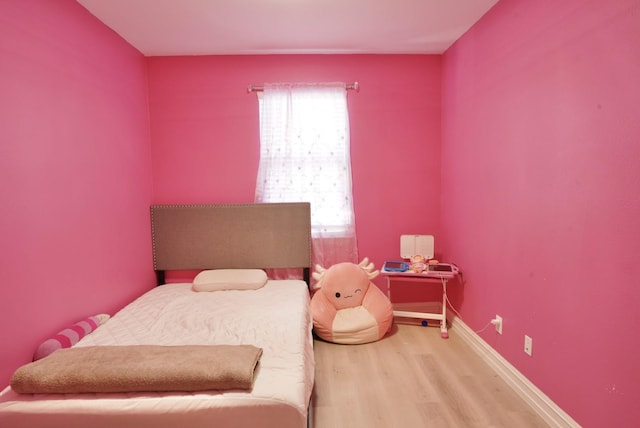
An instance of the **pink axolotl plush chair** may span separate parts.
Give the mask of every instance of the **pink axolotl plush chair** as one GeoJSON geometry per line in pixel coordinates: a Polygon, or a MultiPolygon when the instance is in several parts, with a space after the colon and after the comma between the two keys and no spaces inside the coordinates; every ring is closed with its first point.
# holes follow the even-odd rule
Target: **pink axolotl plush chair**
{"type": "Polygon", "coordinates": [[[378,270],[373,271],[374,265],[365,258],[360,264],[356,264],[347,262],[334,265],[327,269],[317,265],[312,277],[317,280],[316,291],[311,300],[310,304],[315,333],[321,338],[330,342],[344,344],[359,344],[372,342],[383,338],[390,329],[393,321],[393,309],[390,301],[371,280],[379,274],[378,270]]]}

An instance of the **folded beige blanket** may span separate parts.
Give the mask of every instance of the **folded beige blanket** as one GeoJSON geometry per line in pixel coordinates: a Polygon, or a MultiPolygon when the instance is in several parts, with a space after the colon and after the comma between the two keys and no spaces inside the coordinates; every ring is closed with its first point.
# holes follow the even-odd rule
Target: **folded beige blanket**
{"type": "Polygon", "coordinates": [[[96,393],[217,390],[238,389],[246,390],[252,388],[255,371],[263,350],[251,345],[200,345],[173,346],[133,345],[129,346],[96,346],[61,349],[44,358],[21,367],[15,372],[11,380],[11,388],[18,393],[96,393]]]}

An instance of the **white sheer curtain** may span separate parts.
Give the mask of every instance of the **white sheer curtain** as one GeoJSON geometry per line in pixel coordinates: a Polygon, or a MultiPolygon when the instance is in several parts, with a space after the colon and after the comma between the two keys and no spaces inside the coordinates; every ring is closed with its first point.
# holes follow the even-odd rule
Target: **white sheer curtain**
{"type": "Polygon", "coordinates": [[[358,259],[352,195],[349,126],[346,89],[344,83],[322,84],[265,84],[260,101],[260,159],[255,196],[256,202],[292,202],[307,201],[311,203],[313,250],[313,263],[327,267],[333,264],[346,261],[357,263],[358,259]]]}

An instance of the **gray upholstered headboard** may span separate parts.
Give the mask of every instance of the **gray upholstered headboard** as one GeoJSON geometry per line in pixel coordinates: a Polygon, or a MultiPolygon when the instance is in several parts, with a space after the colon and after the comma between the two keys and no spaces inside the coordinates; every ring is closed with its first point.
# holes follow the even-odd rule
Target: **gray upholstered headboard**
{"type": "Polygon", "coordinates": [[[154,268],[158,274],[159,283],[164,281],[164,270],[193,270],[227,268],[302,268],[308,284],[311,262],[310,203],[257,203],[250,204],[159,205],[151,206],[152,239],[154,268]]]}

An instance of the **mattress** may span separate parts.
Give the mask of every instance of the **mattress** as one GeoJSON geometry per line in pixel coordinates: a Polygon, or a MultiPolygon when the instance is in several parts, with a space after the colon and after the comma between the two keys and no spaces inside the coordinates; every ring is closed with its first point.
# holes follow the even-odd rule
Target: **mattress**
{"type": "Polygon", "coordinates": [[[296,280],[269,281],[259,290],[234,290],[210,292],[193,292],[190,284],[169,284],[155,288],[128,305],[95,331],[78,342],[75,346],[116,345],[146,345],[251,344],[264,349],[251,392],[233,391],[208,391],[192,393],[55,394],[18,395],[8,387],[0,394],[0,426],[4,428],[23,427],[90,427],[94,428],[105,427],[256,427],[301,428],[307,426],[307,411],[313,387],[314,369],[313,343],[311,334],[312,322],[309,310],[309,294],[305,282],[296,280]]]}

